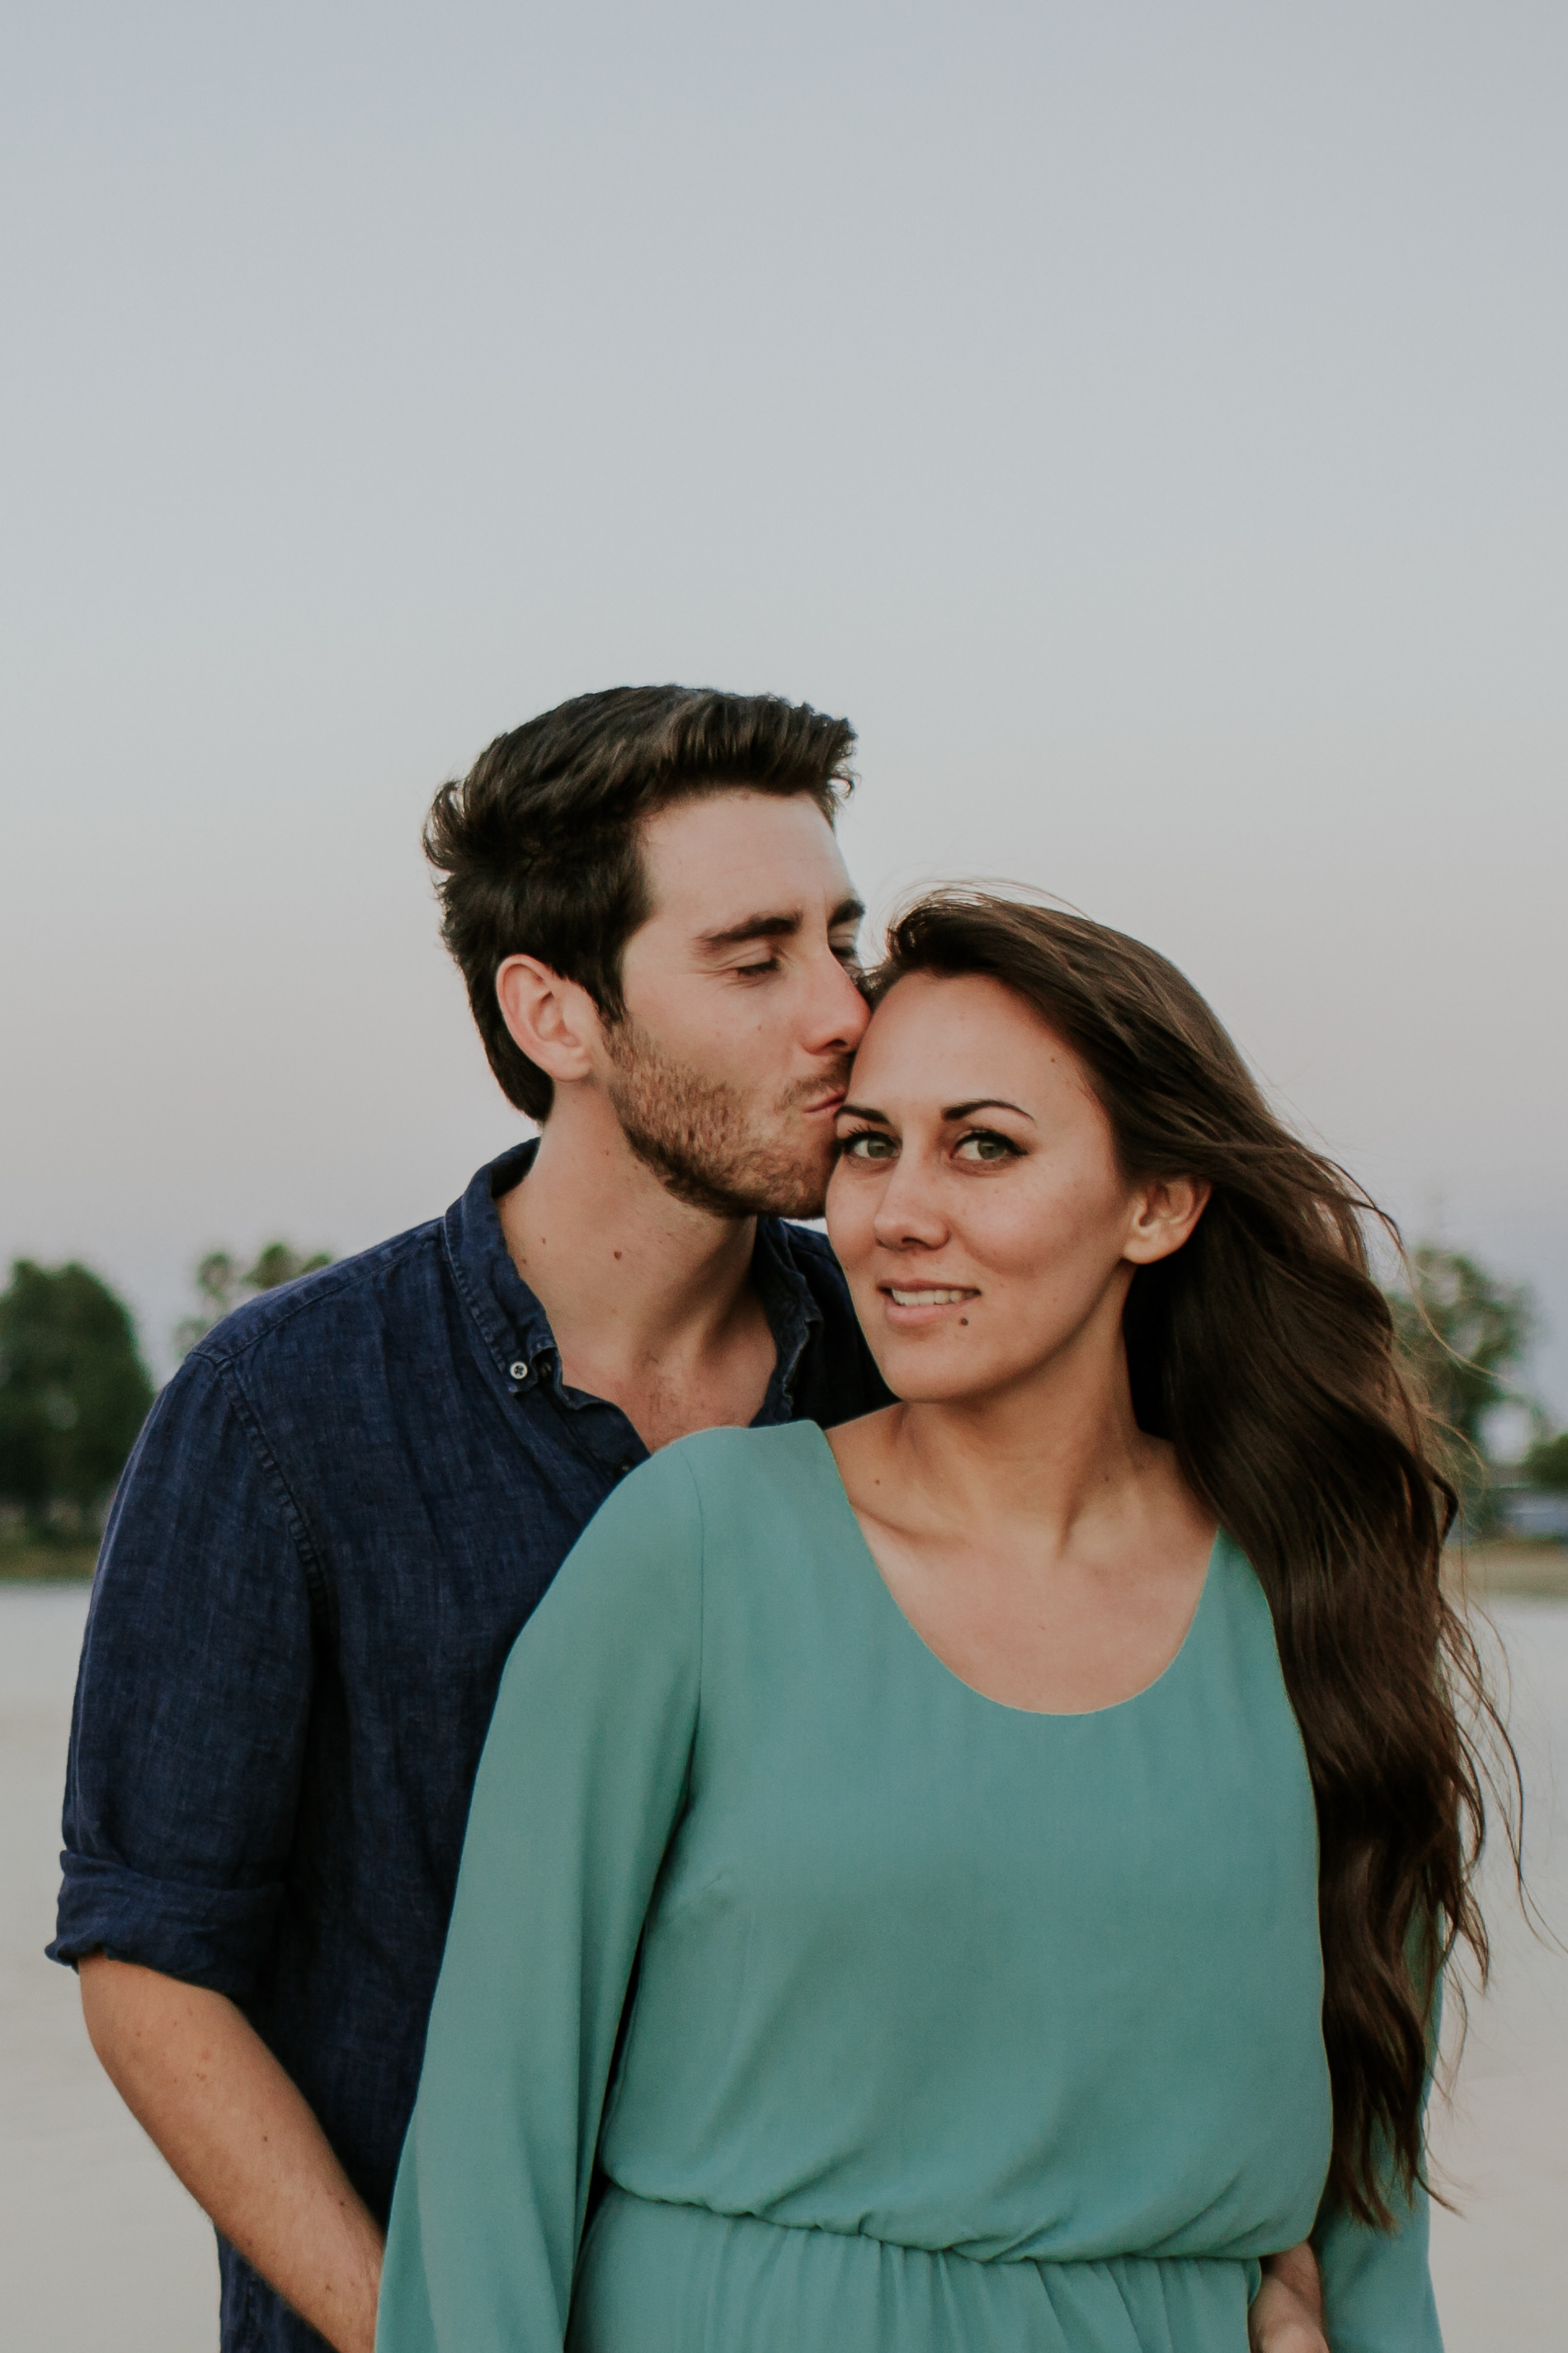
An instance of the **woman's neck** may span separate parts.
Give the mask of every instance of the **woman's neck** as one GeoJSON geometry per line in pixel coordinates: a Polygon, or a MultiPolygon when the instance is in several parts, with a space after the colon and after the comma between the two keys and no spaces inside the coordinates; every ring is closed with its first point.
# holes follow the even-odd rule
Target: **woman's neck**
{"type": "Polygon", "coordinates": [[[1029,1527],[1052,1550],[1064,1549],[1087,1523],[1119,1514],[1164,1470],[1169,1451],[1138,1428],[1121,1351],[1099,1379],[1085,1379],[1083,1366],[1052,1366],[1005,1392],[970,1398],[900,1404],[889,1413],[885,1438],[889,1473],[935,1525],[1029,1527]]]}
{"type": "Polygon", "coordinates": [[[1172,1448],[1137,1428],[1118,1331],[1114,1354],[1092,1376],[1083,1364],[1035,1374],[999,1395],[901,1403],[827,1434],[862,1535],[896,1603],[931,1651],[974,1691],[1013,1707],[1067,1715],[1117,1704],[1149,1686],[1175,1656],[1196,1608],[1215,1534],[1211,1517],[1183,1480],[1172,1448]]]}

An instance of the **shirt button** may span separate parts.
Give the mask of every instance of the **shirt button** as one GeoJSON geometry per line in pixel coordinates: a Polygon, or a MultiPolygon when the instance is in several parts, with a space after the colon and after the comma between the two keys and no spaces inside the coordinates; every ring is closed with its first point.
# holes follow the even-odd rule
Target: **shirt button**
{"type": "Polygon", "coordinates": [[[521,1382],[528,1377],[529,1366],[527,1361],[520,1358],[512,1362],[509,1367],[509,1375],[511,1379],[521,1382]]]}

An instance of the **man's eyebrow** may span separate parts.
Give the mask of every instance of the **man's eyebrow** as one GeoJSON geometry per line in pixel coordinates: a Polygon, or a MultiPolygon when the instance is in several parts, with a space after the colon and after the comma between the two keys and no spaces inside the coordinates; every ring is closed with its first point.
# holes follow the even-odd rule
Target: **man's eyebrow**
{"type": "MultiPolygon", "coordinates": [[[[793,937],[802,930],[805,919],[802,909],[759,913],[733,925],[698,934],[696,945],[710,953],[759,939],[793,937]]],[[[858,924],[865,915],[864,904],[852,896],[840,903],[828,917],[828,930],[836,930],[850,923],[858,924]]]]}
{"type": "Polygon", "coordinates": [[[797,909],[794,911],[760,913],[733,925],[698,934],[697,946],[712,952],[757,939],[790,937],[799,933],[804,922],[803,913],[797,909]]]}

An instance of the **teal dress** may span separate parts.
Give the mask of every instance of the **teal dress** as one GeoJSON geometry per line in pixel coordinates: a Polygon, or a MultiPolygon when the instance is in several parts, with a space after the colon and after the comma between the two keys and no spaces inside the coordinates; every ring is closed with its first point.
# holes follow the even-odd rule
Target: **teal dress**
{"type": "MultiPolygon", "coordinates": [[[[952,1675],[903,1619],[866,1546],[822,1431],[807,1424],[708,1433],[664,1451],[621,1485],[582,1537],[511,1653],[478,1780],[448,1943],[392,2211],[377,2353],[1242,2353],[1261,2257],[1313,2232],[1330,2148],[1312,1794],[1263,1595],[1244,1557],[1221,1536],[1184,1645],[1159,1681],[1124,1704],[1075,1716],[1030,1713],[987,1700],[952,1675]]],[[[1319,2233],[1333,2353],[1440,2353],[1421,2203],[1387,2236],[1330,2219],[1319,2233]]]]}

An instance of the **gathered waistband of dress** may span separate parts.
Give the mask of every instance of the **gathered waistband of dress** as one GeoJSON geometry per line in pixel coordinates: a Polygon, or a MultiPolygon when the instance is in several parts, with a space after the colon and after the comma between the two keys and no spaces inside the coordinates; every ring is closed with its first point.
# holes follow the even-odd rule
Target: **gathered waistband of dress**
{"type": "Polygon", "coordinates": [[[832,2346],[837,2353],[1246,2353],[1247,2308],[1260,2279],[1259,2265],[1247,2258],[1134,2255],[1061,2260],[1025,2255],[988,2257],[648,2199],[610,2184],[589,2228],[574,2296],[573,2353],[800,2353],[803,2347],[832,2346]]]}
{"type": "Polygon", "coordinates": [[[603,2200],[623,2201],[655,2214],[690,2217],[720,2225],[742,2225],[797,2236],[826,2238],[934,2260],[962,2262],[982,2267],[1016,2263],[1064,2270],[1108,2263],[1160,2266],[1189,2264],[1256,2267],[1253,2257],[1219,2254],[1160,2254],[1134,2252],[1077,2256],[1058,2256],[1016,2252],[977,2254],[959,2246],[934,2247],[863,2229],[841,2230],[824,2222],[788,2221],[742,2211],[720,2208],[698,2201],[669,2200],[626,2188],[610,2177],[602,2177],[603,2200]]]}

